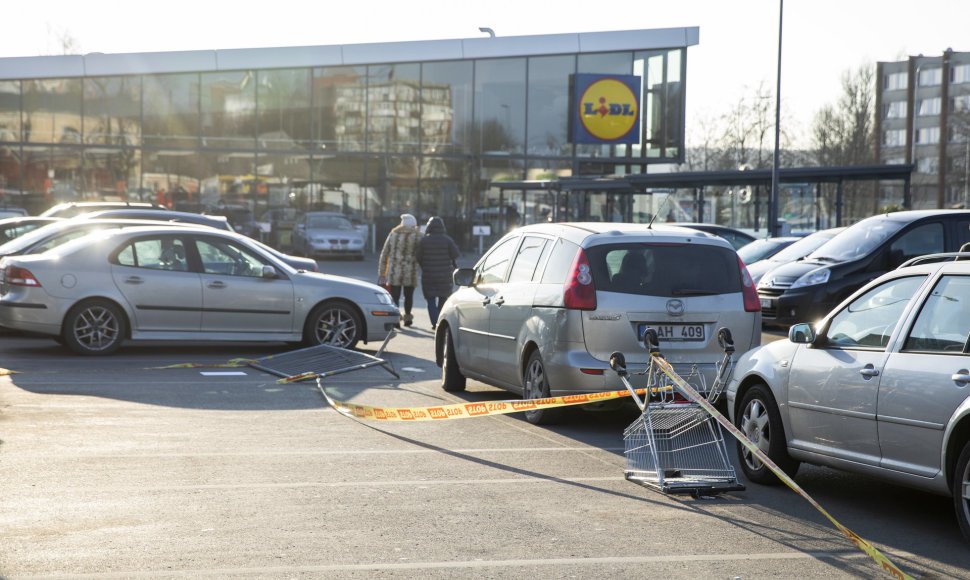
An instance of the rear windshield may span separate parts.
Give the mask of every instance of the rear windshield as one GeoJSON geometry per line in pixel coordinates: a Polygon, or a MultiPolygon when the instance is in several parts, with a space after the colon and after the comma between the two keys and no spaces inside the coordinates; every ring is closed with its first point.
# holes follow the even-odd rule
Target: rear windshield
{"type": "Polygon", "coordinates": [[[631,294],[670,297],[728,294],[742,292],[740,270],[736,252],[728,248],[699,244],[665,244],[631,243],[594,246],[586,249],[596,290],[631,294]]]}

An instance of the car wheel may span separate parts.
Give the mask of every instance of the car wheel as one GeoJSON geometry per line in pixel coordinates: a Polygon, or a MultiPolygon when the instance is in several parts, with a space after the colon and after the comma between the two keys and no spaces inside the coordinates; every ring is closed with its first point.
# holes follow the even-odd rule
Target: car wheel
{"type": "Polygon", "coordinates": [[[332,301],[317,306],[311,313],[306,322],[304,334],[304,342],[312,346],[324,344],[349,349],[354,348],[360,339],[363,328],[361,318],[354,308],[344,302],[332,301]]]}
{"type": "MultiPolygon", "coordinates": [[[[523,399],[530,400],[547,398],[551,396],[547,377],[541,355],[537,349],[529,356],[524,375],[523,399]]],[[[531,423],[537,425],[545,425],[557,423],[562,419],[564,410],[560,408],[548,408],[525,411],[525,417],[531,423]]]]}
{"type": "Polygon", "coordinates": [[[65,318],[61,336],[66,346],[74,352],[81,355],[107,355],[113,353],[119,349],[126,334],[126,321],[122,310],[112,302],[105,300],[91,300],[76,305],[70,309],[65,318]]]}
{"type": "Polygon", "coordinates": [[[959,456],[953,476],[952,485],[952,493],[957,520],[964,537],[970,540],[970,442],[966,442],[959,456]]]}
{"type": "Polygon", "coordinates": [[[466,379],[461,373],[456,357],[450,328],[445,328],[443,344],[444,350],[442,364],[442,387],[444,391],[451,392],[460,392],[465,390],[466,384],[466,379]]]}
{"type": "MultiPolygon", "coordinates": [[[[791,458],[787,452],[784,431],[779,411],[768,387],[762,383],[754,386],[746,392],[742,400],[741,411],[737,419],[737,426],[744,434],[752,442],[789,476],[794,476],[798,469],[799,462],[791,458]]],[[[752,482],[769,485],[776,485],[781,482],[762,461],[742,443],[738,441],[737,449],[742,469],[746,475],[752,482]]]]}

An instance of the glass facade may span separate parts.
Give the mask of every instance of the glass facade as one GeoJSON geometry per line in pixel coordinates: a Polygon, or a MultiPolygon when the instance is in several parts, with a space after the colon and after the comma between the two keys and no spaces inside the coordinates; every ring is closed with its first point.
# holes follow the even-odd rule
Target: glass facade
{"type": "MultiPolygon", "coordinates": [[[[651,163],[677,163],[683,158],[685,47],[671,49],[329,66],[0,80],[0,193],[4,202],[37,213],[59,201],[104,199],[160,202],[179,210],[200,211],[219,202],[248,205],[258,217],[266,210],[286,207],[341,211],[374,225],[379,240],[406,210],[421,219],[440,214],[462,245],[471,245],[470,225],[496,219],[501,228],[547,219],[552,201],[539,193],[502,201],[492,182],[592,174],[640,173],[651,163]],[[570,79],[576,73],[640,75],[643,83],[639,145],[573,145],[570,141],[570,79]]],[[[598,206],[589,219],[609,219],[598,206]]]]}

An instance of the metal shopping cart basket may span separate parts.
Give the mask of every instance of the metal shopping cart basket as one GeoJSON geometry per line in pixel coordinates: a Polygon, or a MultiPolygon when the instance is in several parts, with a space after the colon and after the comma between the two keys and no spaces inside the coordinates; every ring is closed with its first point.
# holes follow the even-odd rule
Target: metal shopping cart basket
{"type": "MultiPolygon", "coordinates": [[[[623,353],[616,352],[611,355],[610,362],[642,412],[641,416],[624,430],[626,464],[625,475],[628,480],[671,494],[690,494],[696,497],[744,490],[729,459],[720,427],[712,415],[678,385],[671,367],[667,365],[659,351],[657,333],[648,328],[643,341],[651,354],[651,361],[647,368],[636,373],[647,376],[647,389],[641,398],[631,384],[623,353]]],[[[734,347],[729,329],[720,328],[717,333],[719,343],[725,353],[717,368],[716,379],[706,395],[707,403],[715,404],[730,377],[734,347]]]]}

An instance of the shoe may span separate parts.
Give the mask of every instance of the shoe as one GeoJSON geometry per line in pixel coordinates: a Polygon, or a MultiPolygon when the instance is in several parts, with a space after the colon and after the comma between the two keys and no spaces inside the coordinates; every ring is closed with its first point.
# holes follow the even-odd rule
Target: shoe
{"type": "Polygon", "coordinates": [[[436,328],[436,324],[432,324],[431,327],[432,330],[435,330],[436,328]]]}
{"type": "Polygon", "coordinates": [[[413,316],[410,314],[405,314],[404,317],[404,321],[403,319],[404,326],[408,327],[412,326],[413,322],[413,316]]]}

